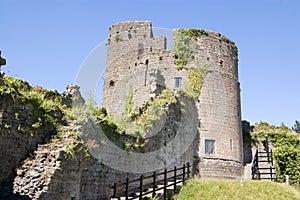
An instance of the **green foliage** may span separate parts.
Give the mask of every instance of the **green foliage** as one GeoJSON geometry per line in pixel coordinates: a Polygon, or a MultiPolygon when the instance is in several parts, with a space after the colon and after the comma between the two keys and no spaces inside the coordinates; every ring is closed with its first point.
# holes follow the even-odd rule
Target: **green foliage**
{"type": "Polygon", "coordinates": [[[247,181],[225,180],[206,180],[202,179],[198,180],[192,179],[187,181],[187,184],[183,186],[180,190],[179,194],[175,196],[174,200],[184,200],[207,199],[207,200],[214,199],[237,199],[242,200],[251,199],[255,199],[274,200],[272,199],[281,200],[287,200],[285,199],[294,200],[299,199],[300,192],[293,188],[293,187],[282,184],[269,181],[247,181]]]}
{"type": "Polygon", "coordinates": [[[197,66],[199,67],[192,68],[189,70],[188,77],[188,84],[185,89],[186,95],[195,99],[199,97],[204,80],[205,77],[207,73],[207,68],[204,66],[197,66]]]}
{"type": "Polygon", "coordinates": [[[208,36],[209,34],[206,30],[200,29],[193,28],[189,29],[180,29],[177,31],[181,34],[186,36],[190,38],[196,39],[200,37],[201,35],[205,35],[208,36]]]}
{"type": "Polygon", "coordinates": [[[278,181],[283,181],[286,175],[290,175],[290,183],[300,186],[300,141],[296,133],[287,127],[283,125],[277,127],[269,124],[266,122],[260,122],[255,124],[253,132],[251,134],[255,141],[257,141],[257,138],[268,138],[273,144],[277,148],[273,151],[273,155],[276,162],[276,174],[278,181]]]}
{"type": "Polygon", "coordinates": [[[129,87],[128,94],[126,98],[125,109],[125,113],[128,114],[132,112],[134,106],[133,97],[133,89],[131,85],[129,87]]]}
{"type": "Polygon", "coordinates": [[[292,129],[296,132],[299,133],[300,133],[300,121],[296,120],[294,125],[292,129]]]}
{"type": "Polygon", "coordinates": [[[29,91],[30,89],[29,83],[26,82],[19,79],[13,78],[8,76],[4,76],[3,78],[4,82],[4,85],[1,85],[0,88],[0,94],[2,95],[7,94],[12,96],[12,98],[14,98],[19,95],[20,95],[20,91],[29,91]]]}
{"type": "Polygon", "coordinates": [[[124,116],[121,120],[115,119],[115,123],[119,125],[123,131],[123,133],[125,132],[130,135],[135,134],[143,135],[146,127],[151,127],[153,123],[155,121],[160,119],[163,114],[165,114],[165,110],[167,105],[177,103],[177,100],[175,95],[168,89],[164,89],[159,96],[149,101],[140,107],[139,108],[135,108],[131,110],[132,112],[127,114],[125,119],[124,116]]]}
{"type": "Polygon", "coordinates": [[[6,129],[10,129],[12,126],[8,124],[4,124],[4,128],[6,129]]]}
{"type": "Polygon", "coordinates": [[[33,133],[29,130],[32,128],[36,129],[37,128],[41,128],[49,125],[57,127],[60,120],[60,116],[63,114],[57,114],[63,112],[62,98],[56,90],[47,90],[42,88],[38,86],[32,87],[26,82],[19,79],[7,76],[3,76],[4,84],[0,86],[0,94],[9,96],[13,99],[14,103],[12,106],[15,110],[15,116],[16,120],[21,120],[21,116],[18,112],[18,107],[14,106],[20,103],[24,105],[29,105],[29,104],[33,107],[32,112],[32,121],[35,121],[31,126],[27,127],[22,127],[18,126],[16,131],[23,132],[27,132],[31,134],[33,133]]]}
{"type": "Polygon", "coordinates": [[[198,38],[202,35],[208,35],[208,32],[204,30],[192,28],[193,29],[178,29],[178,34],[174,43],[174,49],[173,47],[174,53],[174,62],[177,66],[177,70],[182,70],[188,62],[189,61],[194,49],[196,48],[196,42],[198,38]]]}
{"type": "Polygon", "coordinates": [[[174,62],[177,66],[178,71],[179,70],[182,70],[184,67],[188,62],[193,51],[190,43],[192,43],[191,37],[181,33],[180,30],[182,29],[179,29],[178,34],[174,43],[174,49],[173,47],[174,53],[174,62]]]}

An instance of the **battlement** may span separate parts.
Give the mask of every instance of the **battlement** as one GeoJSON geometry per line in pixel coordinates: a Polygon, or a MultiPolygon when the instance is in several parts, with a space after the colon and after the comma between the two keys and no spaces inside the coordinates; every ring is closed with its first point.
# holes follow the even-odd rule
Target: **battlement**
{"type": "Polygon", "coordinates": [[[128,22],[123,22],[112,25],[109,29],[109,38],[118,34],[126,33],[130,37],[139,37],[148,38],[153,37],[152,30],[152,25],[150,21],[126,21],[128,22]]]}

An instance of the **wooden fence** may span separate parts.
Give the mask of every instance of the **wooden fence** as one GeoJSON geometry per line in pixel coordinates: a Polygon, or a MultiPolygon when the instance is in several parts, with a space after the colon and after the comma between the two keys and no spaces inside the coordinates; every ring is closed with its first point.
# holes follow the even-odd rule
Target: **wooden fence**
{"type": "Polygon", "coordinates": [[[188,163],[179,168],[175,167],[170,170],[164,169],[164,171],[159,173],[153,171],[153,174],[146,176],[142,175],[137,179],[130,180],[128,177],[124,183],[114,183],[111,189],[113,190],[113,194],[110,199],[125,199],[127,200],[138,199],[142,200],[145,197],[150,197],[148,196],[154,197],[158,194],[162,194],[164,200],[168,199],[167,198],[167,189],[172,189],[172,193],[176,193],[179,186],[180,185],[184,184],[186,180],[190,177],[191,173],[190,168],[191,168],[190,163],[188,163]]]}

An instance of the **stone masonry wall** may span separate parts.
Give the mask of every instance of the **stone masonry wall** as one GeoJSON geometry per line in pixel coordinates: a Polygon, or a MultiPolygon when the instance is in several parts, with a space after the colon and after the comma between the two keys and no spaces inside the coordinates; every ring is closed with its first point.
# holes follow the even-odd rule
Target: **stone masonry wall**
{"type": "MultiPolygon", "coordinates": [[[[218,161],[220,165],[224,165],[224,163],[237,163],[231,166],[237,166],[236,176],[241,176],[242,172],[243,152],[241,124],[240,97],[239,95],[240,91],[238,79],[237,56],[237,51],[235,45],[221,34],[213,33],[209,33],[209,36],[204,36],[198,40],[200,51],[197,55],[202,55],[201,50],[206,52],[207,58],[203,57],[199,58],[202,60],[207,60],[209,63],[209,71],[205,79],[199,100],[199,119],[202,123],[200,147],[199,156],[200,160],[207,160],[211,159],[215,163],[218,161]],[[205,139],[215,140],[215,154],[205,154],[205,139]]],[[[204,174],[206,169],[203,165],[200,164],[200,168],[204,174]]],[[[216,170],[219,169],[217,164],[215,164],[216,170]]]]}
{"type": "Polygon", "coordinates": [[[0,169],[0,185],[6,185],[10,183],[12,179],[15,175],[15,170],[16,166],[20,165],[23,160],[32,153],[36,149],[38,144],[46,143],[55,132],[54,127],[51,126],[43,127],[43,129],[32,129],[30,124],[33,124],[33,113],[34,107],[30,104],[24,105],[20,103],[13,100],[11,96],[7,95],[0,95],[0,158],[1,162],[0,169]]]}
{"type": "MultiPolygon", "coordinates": [[[[134,106],[139,106],[150,99],[156,96],[160,89],[165,87],[177,90],[174,79],[181,76],[183,89],[188,82],[189,69],[199,66],[206,66],[207,72],[201,91],[201,95],[195,102],[199,114],[197,119],[201,127],[199,130],[200,138],[198,150],[195,156],[196,162],[199,163],[206,159],[211,159],[215,162],[223,160],[230,162],[243,163],[242,134],[241,125],[240,91],[238,79],[237,49],[234,43],[224,36],[214,32],[206,31],[193,41],[195,47],[187,65],[181,71],[174,63],[174,51],[160,48],[151,48],[153,46],[158,46],[159,40],[153,40],[153,43],[148,43],[149,38],[140,36],[132,40],[117,41],[108,43],[108,51],[106,75],[103,92],[103,106],[107,108],[109,114],[119,117],[125,112],[125,100],[128,95],[129,88],[133,87],[133,96],[134,106]],[[214,154],[205,154],[205,139],[215,140],[215,150],[214,154]],[[138,45],[144,42],[148,45],[138,45]],[[126,50],[120,51],[126,47],[126,50]]],[[[129,28],[137,26],[139,35],[147,31],[146,35],[152,37],[149,22],[126,22],[113,25],[110,31],[110,39],[115,33],[122,34],[127,34],[128,30],[133,31],[129,28]]],[[[173,30],[173,44],[178,36],[178,30],[173,30]]],[[[206,170],[199,164],[199,170],[206,170]]],[[[166,46],[164,40],[160,47],[166,46]]],[[[243,165],[236,165],[239,169],[243,165]]],[[[236,176],[241,176],[241,173],[237,173],[236,176]]]]}

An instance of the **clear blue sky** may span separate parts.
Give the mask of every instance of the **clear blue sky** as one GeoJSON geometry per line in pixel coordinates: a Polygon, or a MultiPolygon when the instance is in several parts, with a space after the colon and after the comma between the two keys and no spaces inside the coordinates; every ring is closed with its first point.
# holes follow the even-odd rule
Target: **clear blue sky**
{"type": "Polygon", "coordinates": [[[243,118],[253,123],[262,119],[278,126],[282,122],[291,127],[296,119],[300,120],[300,94],[299,90],[300,60],[300,1],[294,0],[194,0],[179,1],[175,0],[150,0],[146,1],[138,0],[113,0],[107,1],[85,0],[28,0],[24,1],[14,0],[1,0],[0,5],[0,49],[2,49],[2,56],[7,59],[7,65],[1,69],[7,74],[27,80],[33,85],[40,85],[49,89],[55,89],[62,92],[67,84],[75,82],[76,76],[82,64],[91,51],[99,44],[106,40],[109,26],[118,22],[132,20],[151,20],[154,27],[160,27],[168,29],[190,27],[200,28],[219,32],[236,42],[239,49],[239,75],[241,84],[242,108],[243,118]]]}

